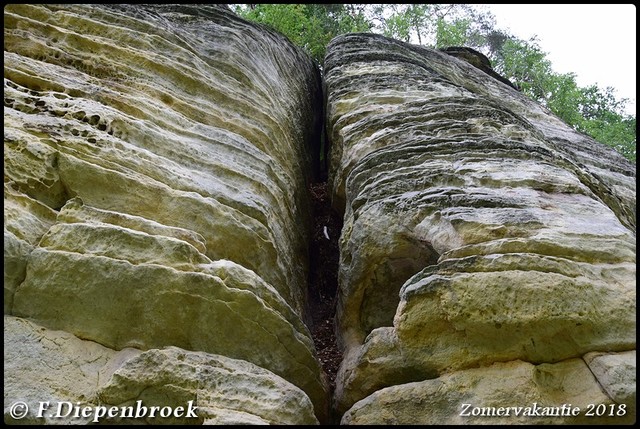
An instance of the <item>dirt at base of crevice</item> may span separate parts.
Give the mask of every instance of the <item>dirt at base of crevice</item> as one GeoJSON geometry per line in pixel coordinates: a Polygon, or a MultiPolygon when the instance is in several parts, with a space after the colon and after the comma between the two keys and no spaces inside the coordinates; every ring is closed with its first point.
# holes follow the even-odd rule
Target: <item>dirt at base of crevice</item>
{"type": "Polygon", "coordinates": [[[309,306],[313,324],[311,331],[319,359],[329,381],[331,396],[335,388],[335,378],[342,359],[342,353],[336,343],[334,318],[336,306],[336,295],[338,284],[339,250],[338,242],[342,227],[342,218],[332,209],[326,182],[317,182],[310,185],[309,190],[312,206],[313,225],[310,241],[309,306]]]}

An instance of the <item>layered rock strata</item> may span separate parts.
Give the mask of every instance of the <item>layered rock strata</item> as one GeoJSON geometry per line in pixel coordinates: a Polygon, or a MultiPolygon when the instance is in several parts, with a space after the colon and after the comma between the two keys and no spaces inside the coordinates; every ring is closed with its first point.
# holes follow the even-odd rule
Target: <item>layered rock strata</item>
{"type": "Polygon", "coordinates": [[[635,361],[635,351],[606,355],[616,362],[617,380],[624,379],[621,384],[609,383],[593,373],[593,367],[587,365],[583,359],[569,359],[558,363],[533,365],[522,361],[495,363],[488,367],[467,369],[453,372],[434,379],[398,385],[381,389],[355,404],[343,417],[343,424],[388,424],[392,425],[411,424],[439,425],[488,424],[608,424],[633,423],[635,414],[635,365],[626,365],[635,361]],[[609,393],[608,387],[624,393],[609,393]],[[633,394],[623,395],[631,390],[633,394]]]}
{"type": "Polygon", "coordinates": [[[27,416],[17,419],[5,416],[5,423],[90,424],[102,421],[95,414],[78,418],[75,411],[97,403],[102,407],[132,408],[134,417],[138,409],[139,418],[119,415],[108,421],[112,423],[185,424],[317,424],[310,399],[303,391],[272,372],[243,360],[232,359],[225,356],[170,347],[143,351],[136,348],[126,348],[117,351],[94,342],[80,339],[67,332],[46,329],[22,318],[5,316],[4,346],[5,350],[5,404],[23,401],[33,406],[27,416]],[[180,416],[168,418],[142,411],[153,406],[170,407],[174,410],[185,408],[180,416]],[[188,417],[186,411],[190,405],[197,418],[188,417]]]}
{"type": "MultiPolygon", "coordinates": [[[[42,402],[123,407],[148,406],[199,407],[196,419],[144,417],[145,423],[308,424],[327,420],[327,387],[306,324],[308,182],[318,151],[320,88],[318,70],[307,57],[278,34],[239,19],[222,6],[11,5],[5,8],[4,191],[5,422],[17,422],[11,405],[23,400],[31,409],[20,423],[93,423],[92,418],[37,416],[42,402]]],[[[345,355],[336,383],[335,406],[344,424],[573,423],[627,423],[635,420],[635,168],[617,154],[574,130],[512,88],[463,48],[461,58],[372,35],[350,34],[333,40],[324,65],[327,129],[331,147],[330,182],[334,207],[345,214],[340,249],[338,333],[345,355]],[[533,418],[515,410],[535,405],[552,408],[569,404],[581,414],[533,418]],[[473,414],[503,407],[511,410],[509,416],[473,414]]],[[[127,417],[100,421],[128,423],[127,417]]]]}
{"type": "MultiPolygon", "coordinates": [[[[556,407],[571,401],[585,412],[587,404],[623,404],[627,415],[609,418],[619,422],[635,420],[635,393],[613,394],[588,357],[597,352],[613,365],[623,391],[635,383],[635,167],[614,151],[577,132],[509,86],[464,61],[436,51],[369,34],[349,34],[332,40],[325,61],[327,132],[331,145],[330,183],[335,207],[344,211],[337,314],[339,339],[346,352],[336,382],[336,407],[346,414],[342,423],[474,423],[490,421],[460,417],[461,405],[527,406],[532,402],[556,407]]],[[[546,419],[547,423],[598,422],[583,416],[546,419]]],[[[495,422],[533,422],[507,416],[495,422]]]]}
{"type": "Polygon", "coordinates": [[[153,405],[164,397],[177,405],[192,398],[204,413],[199,418],[218,423],[313,423],[326,417],[327,388],[308,329],[303,322],[306,301],[308,204],[306,196],[321,109],[319,75],[311,60],[282,36],[239,19],[222,6],[184,6],[10,5],[4,9],[4,34],[5,288],[5,342],[5,415],[10,401],[19,398],[65,400],[120,405],[141,398],[153,405]],[[35,383],[38,374],[49,371],[52,375],[35,383]]]}

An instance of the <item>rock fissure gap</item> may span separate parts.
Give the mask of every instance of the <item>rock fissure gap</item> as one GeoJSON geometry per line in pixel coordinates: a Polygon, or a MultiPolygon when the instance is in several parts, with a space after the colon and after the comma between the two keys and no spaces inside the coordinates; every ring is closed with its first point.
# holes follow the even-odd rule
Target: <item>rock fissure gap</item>
{"type": "Polygon", "coordinates": [[[331,397],[335,388],[335,378],[342,359],[342,352],[337,344],[335,330],[336,297],[338,286],[339,248],[338,243],[342,228],[342,217],[332,209],[327,180],[322,180],[310,184],[309,190],[312,214],[312,227],[309,252],[310,263],[309,278],[309,303],[312,325],[311,330],[318,357],[329,382],[331,397]]]}
{"type": "MultiPolygon", "coordinates": [[[[325,108],[324,77],[322,69],[318,66],[315,77],[320,91],[313,97],[317,114],[312,136],[316,136],[311,145],[312,172],[307,191],[311,217],[308,249],[309,263],[307,305],[307,320],[315,346],[318,360],[328,380],[330,402],[336,387],[335,382],[338,370],[342,360],[342,351],[337,343],[335,321],[338,285],[338,273],[340,260],[339,241],[343,224],[343,216],[333,209],[331,196],[328,183],[328,167],[329,143],[325,129],[326,113],[325,108]]],[[[341,416],[335,414],[335,410],[330,406],[329,419],[325,424],[338,424],[341,416]]]]}

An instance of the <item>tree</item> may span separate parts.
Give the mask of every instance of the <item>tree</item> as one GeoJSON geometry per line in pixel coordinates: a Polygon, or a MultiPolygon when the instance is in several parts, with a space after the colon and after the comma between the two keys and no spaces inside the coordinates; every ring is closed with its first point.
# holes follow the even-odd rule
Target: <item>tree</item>
{"type": "Polygon", "coordinates": [[[351,32],[370,32],[370,24],[364,15],[365,5],[351,4],[256,4],[254,5],[235,5],[234,12],[246,19],[264,24],[278,31],[286,36],[295,44],[306,50],[320,65],[323,61],[329,41],[338,35],[351,32]]]}
{"type": "Polygon", "coordinates": [[[470,45],[469,40],[470,21],[466,19],[457,20],[451,23],[446,22],[445,20],[439,19],[436,25],[436,47],[441,48],[451,46],[457,46],[470,45]]]}
{"type": "Polygon", "coordinates": [[[380,4],[371,6],[367,14],[371,19],[372,31],[390,37],[407,42],[414,41],[421,45],[429,45],[439,47],[467,44],[472,47],[481,47],[479,41],[484,39],[483,33],[495,26],[495,19],[490,13],[479,11],[467,4],[380,4]]]}
{"type": "Polygon", "coordinates": [[[548,108],[561,119],[575,129],[592,137],[596,140],[614,148],[632,162],[636,160],[635,150],[636,138],[635,117],[624,113],[627,99],[616,99],[613,88],[600,89],[596,84],[582,89],[576,82],[576,75],[572,73],[564,74],[555,73],[552,69],[552,65],[538,45],[536,38],[526,41],[510,36],[506,36],[493,46],[493,64],[496,71],[514,83],[528,96],[548,108]]]}
{"type": "Polygon", "coordinates": [[[267,25],[286,35],[291,41],[306,50],[321,65],[329,42],[336,35],[352,32],[373,32],[407,42],[414,42],[439,48],[450,46],[469,46],[483,53],[491,60],[494,70],[518,86],[523,93],[545,106],[571,126],[603,143],[613,147],[635,163],[635,142],[636,138],[635,117],[624,113],[625,100],[617,100],[611,88],[601,89],[594,85],[586,88],[578,87],[574,73],[560,74],[554,72],[546,52],[542,51],[535,36],[529,40],[519,39],[495,27],[495,19],[491,14],[466,4],[256,4],[252,5],[235,5],[234,10],[241,16],[267,25]]]}
{"type": "Polygon", "coordinates": [[[525,41],[509,36],[502,44],[499,50],[490,58],[495,71],[511,81],[525,94],[544,105],[547,105],[547,99],[549,95],[549,88],[554,85],[551,81],[552,70],[551,63],[546,58],[546,54],[539,47],[535,38],[525,41]]]}
{"type": "Polygon", "coordinates": [[[378,15],[378,19],[382,24],[382,33],[386,36],[409,42],[413,34],[416,36],[419,44],[423,44],[423,36],[427,36],[430,23],[430,19],[433,4],[389,4],[387,5],[380,5],[376,11],[378,15]]]}
{"type": "Polygon", "coordinates": [[[580,89],[582,96],[579,108],[582,120],[575,127],[580,131],[591,136],[595,139],[611,146],[632,162],[636,161],[636,117],[629,115],[624,112],[627,99],[616,99],[613,88],[609,87],[602,89],[595,84],[588,87],[580,89]]]}

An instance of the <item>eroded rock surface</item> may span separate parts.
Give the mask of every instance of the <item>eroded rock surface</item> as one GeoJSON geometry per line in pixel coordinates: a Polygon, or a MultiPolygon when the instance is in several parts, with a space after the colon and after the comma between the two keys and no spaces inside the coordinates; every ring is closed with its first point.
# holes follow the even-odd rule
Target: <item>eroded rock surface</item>
{"type": "Polygon", "coordinates": [[[22,318],[4,316],[4,341],[5,359],[4,380],[5,423],[61,424],[94,423],[141,423],[158,424],[175,423],[280,424],[317,424],[312,404],[303,391],[273,373],[248,362],[219,355],[190,351],[174,347],[144,351],[130,347],[117,351],[91,341],[82,340],[67,332],[46,329],[22,318]],[[144,418],[130,419],[117,417],[96,419],[95,414],[84,418],[75,417],[75,408],[96,407],[132,407],[136,411],[140,400],[144,407],[188,407],[189,401],[196,407],[197,418],[174,418],[151,417],[148,411],[144,418]],[[6,408],[17,401],[23,401],[29,405],[29,413],[21,419],[12,419],[6,408]]]}
{"type": "MultiPolygon", "coordinates": [[[[346,354],[338,374],[335,403],[341,413],[360,401],[343,421],[349,423],[409,423],[462,422],[455,418],[440,420],[438,412],[451,413],[460,405],[444,393],[432,400],[439,404],[425,405],[436,388],[442,377],[462,377],[469,368],[491,368],[497,362],[521,362],[529,367],[556,364],[558,369],[590,352],[622,352],[635,350],[636,327],[635,250],[635,167],[614,151],[577,132],[525,96],[468,63],[440,52],[369,34],[351,34],[338,37],[330,44],[324,66],[327,95],[327,132],[332,145],[330,179],[335,207],[344,211],[338,304],[338,334],[346,354]],[[417,388],[409,382],[421,382],[422,414],[417,416],[419,405],[401,406],[417,388]]],[[[535,399],[518,396],[516,384],[504,387],[504,407],[535,399]]],[[[470,385],[468,394],[481,398],[482,393],[470,385]]],[[[478,369],[478,380],[495,377],[478,369]]],[[[612,392],[597,397],[614,403],[612,392]]],[[[580,376],[568,371],[564,376],[570,379],[580,376]]],[[[594,381],[589,391],[601,392],[594,381]]],[[[585,394],[580,403],[596,398],[585,394]]],[[[583,361],[581,373],[589,373],[583,361]]]]}
{"type": "MultiPolygon", "coordinates": [[[[311,60],[282,36],[239,19],[222,6],[185,6],[11,5],[4,8],[5,313],[100,344],[107,354],[130,348],[147,351],[127,364],[137,366],[135,379],[165,376],[142,373],[158,359],[178,359],[167,355],[167,346],[184,349],[194,367],[214,365],[210,360],[236,359],[270,372],[283,379],[245,384],[236,395],[255,398],[272,383],[276,392],[285,383],[291,383],[283,397],[272,396],[269,408],[291,407],[293,414],[283,420],[269,413],[255,413],[250,403],[207,414],[212,422],[309,422],[315,419],[305,410],[309,396],[320,419],[326,416],[327,388],[305,320],[307,269],[308,200],[306,195],[320,120],[321,93],[318,70],[311,60]]],[[[219,386],[214,382],[202,388],[213,398],[219,386]]],[[[17,373],[13,385],[29,383],[17,373]]],[[[116,395],[117,404],[130,398],[116,395]]]]}
{"type": "Polygon", "coordinates": [[[615,402],[603,392],[596,379],[582,359],[570,359],[559,363],[534,365],[520,361],[497,363],[487,367],[462,370],[429,380],[398,385],[382,389],[355,404],[343,417],[342,424],[423,424],[427,425],[500,424],[598,424],[633,423],[635,402],[615,402]]]}
{"type": "MultiPolygon", "coordinates": [[[[39,401],[130,407],[138,403],[178,407],[192,401],[200,410],[194,424],[306,424],[328,421],[328,389],[307,326],[308,184],[318,151],[321,101],[319,73],[311,60],[280,35],[237,18],[224,7],[165,5],[10,5],[5,7],[4,98],[4,205],[5,421],[12,423],[10,405],[21,399],[31,406],[26,423],[90,423],[91,419],[36,417],[39,401]]],[[[336,382],[335,407],[344,424],[543,423],[627,423],[635,420],[635,168],[612,150],[577,132],[487,71],[486,62],[461,50],[467,60],[373,35],[352,34],[333,39],[325,63],[326,127],[330,144],[330,186],[334,208],[344,214],[340,253],[337,329],[344,357],[336,382]],[[583,411],[579,416],[466,418],[461,407],[526,407],[534,404],[556,408],[569,403],[583,411]],[[585,416],[589,404],[605,406],[607,415],[585,416]]],[[[186,423],[149,417],[145,423],[186,423]]]]}

